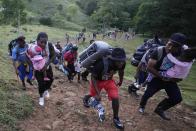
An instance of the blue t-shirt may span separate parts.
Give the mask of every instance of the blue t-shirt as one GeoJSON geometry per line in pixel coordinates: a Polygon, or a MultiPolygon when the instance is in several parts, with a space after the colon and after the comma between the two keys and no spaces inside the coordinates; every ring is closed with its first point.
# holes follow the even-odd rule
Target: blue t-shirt
{"type": "Polygon", "coordinates": [[[17,45],[18,46],[14,47],[14,49],[12,51],[12,58],[14,61],[18,61],[23,63],[27,61],[26,50],[27,52],[27,46],[25,45],[26,46],[22,48],[17,45]]]}

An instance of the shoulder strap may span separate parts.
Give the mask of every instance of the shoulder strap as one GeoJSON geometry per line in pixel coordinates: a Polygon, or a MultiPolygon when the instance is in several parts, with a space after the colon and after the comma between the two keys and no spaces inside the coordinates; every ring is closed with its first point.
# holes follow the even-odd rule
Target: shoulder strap
{"type": "Polygon", "coordinates": [[[160,46],[159,48],[158,46],[158,61],[162,58],[164,46],[160,46]]]}
{"type": "Polygon", "coordinates": [[[53,47],[52,43],[48,43],[49,51],[51,51],[53,47]]]}
{"type": "Polygon", "coordinates": [[[48,43],[49,52],[50,56],[48,57],[53,57],[51,56],[55,55],[55,51],[53,46],[52,43],[48,43]]]}
{"type": "Polygon", "coordinates": [[[108,63],[108,58],[106,57],[104,57],[103,60],[104,69],[102,73],[102,79],[107,80],[108,78],[107,74],[108,70],[109,62],[108,63]]]}
{"type": "Polygon", "coordinates": [[[16,50],[16,56],[18,59],[19,53],[19,46],[17,46],[19,45],[15,46],[16,50]]]}
{"type": "Polygon", "coordinates": [[[104,66],[103,75],[107,74],[108,68],[108,63],[109,65],[108,60],[108,58],[106,57],[107,58],[103,58],[103,62],[104,66]]]}

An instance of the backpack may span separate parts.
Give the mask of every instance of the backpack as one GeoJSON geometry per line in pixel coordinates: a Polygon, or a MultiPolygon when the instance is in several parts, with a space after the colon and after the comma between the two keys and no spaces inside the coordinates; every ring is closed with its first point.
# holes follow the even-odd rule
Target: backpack
{"type": "Polygon", "coordinates": [[[12,50],[17,44],[17,42],[15,38],[14,40],[10,41],[10,44],[9,42],[8,47],[9,55],[12,56],[12,50]]]}
{"type": "Polygon", "coordinates": [[[143,45],[138,46],[134,54],[132,55],[131,62],[132,65],[137,67],[145,53],[149,50],[151,50],[157,47],[159,47],[163,45],[161,41],[162,40],[158,40],[158,41],[154,39],[150,39],[146,41],[142,44],[143,45]]]}
{"type": "Polygon", "coordinates": [[[90,70],[94,67],[95,63],[101,60],[103,61],[103,64],[104,68],[102,72],[101,71],[102,76],[102,80],[106,80],[110,79],[110,77],[108,73],[109,62],[109,58],[111,55],[114,48],[107,43],[102,41],[96,41],[93,43],[86,49],[79,54],[79,61],[81,65],[81,67],[85,68],[90,72],[93,70],[90,70]]]}
{"type": "MultiPolygon", "coordinates": [[[[143,56],[141,60],[141,62],[145,63],[146,65],[148,61],[152,52],[153,52],[155,48],[151,48],[153,49],[150,49],[147,51],[146,52],[143,56]]],[[[156,61],[158,61],[162,58],[164,46],[159,46],[158,48],[157,46],[158,54],[158,60],[156,61]]]]}
{"type": "Polygon", "coordinates": [[[66,44],[64,48],[62,50],[62,56],[68,51],[72,49],[73,45],[72,43],[67,43],[69,44],[66,44]]]}
{"type": "Polygon", "coordinates": [[[79,54],[79,62],[81,63],[81,67],[88,69],[91,69],[97,61],[105,57],[105,58],[110,55],[111,55],[112,49],[112,48],[108,43],[101,41],[96,41],[93,43],[87,48],[79,54]]]}

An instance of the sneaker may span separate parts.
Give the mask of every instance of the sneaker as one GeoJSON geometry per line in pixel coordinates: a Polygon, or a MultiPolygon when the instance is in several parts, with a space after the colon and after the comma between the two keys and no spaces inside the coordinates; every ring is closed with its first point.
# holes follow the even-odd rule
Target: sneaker
{"type": "Polygon", "coordinates": [[[32,86],[33,85],[30,79],[25,80],[28,82],[26,83],[28,83],[32,86]]]}
{"type": "Polygon", "coordinates": [[[145,109],[141,107],[140,107],[138,111],[143,114],[145,109]]]}
{"type": "Polygon", "coordinates": [[[49,92],[47,89],[44,93],[44,97],[49,98],[50,97],[49,92]]]}
{"type": "Polygon", "coordinates": [[[99,121],[102,122],[105,120],[105,111],[102,105],[100,103],[98,106],[97,104],[97,108],[99,119],[99,121]]]}
{"type": "Polygon", "coordinates": [[[164,112],[161,108],[157,107],[154,111],[157,115],[159,115],[162,119],[170,121],[168,120],[172,120],[170,118],[166,116],[164,112]]]}
{"type": "Polygon", "coordinates": [[[40,106],[44,106],[44,97],[40,97],[39,100],[39,104],[40,106]]]}
{"type": "Polygon", "coordinates": [[[120,118],[114,118],[113,121],[116,128],[120,129],[124,129],[124,127],[120,120],[118,119],[120,118]]]}
{"type": "Polygon", "coordinates": [[[83,105],[88,108],[90,107],[88,103],[88,101],[90,97],[87,95],[85,95],[83,99],[83,105]]]}
{"type": "Polygon", "coordinates": [[[51,80],[47,77],[44,77],[44,81],[49,81],[51,80]]]}

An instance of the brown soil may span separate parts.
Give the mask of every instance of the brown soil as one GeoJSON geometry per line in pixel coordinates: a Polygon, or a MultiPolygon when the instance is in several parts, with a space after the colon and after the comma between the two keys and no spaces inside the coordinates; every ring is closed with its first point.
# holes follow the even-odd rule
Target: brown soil
{"type": "MultiPolygon", "coordinates": [[[[32,98],[34,102],[35,106],[34,111],[31,116],[23,121],[19,125],[20,129],[26,131],[45,131],[49,130],[54,131],[67,131],[71,130],[78,131],[95,131],[93,130],[102,131],[104,130],[109,131],[117,130],[114,126],[112,122],[112,115],[111,102],[107,98],[106,93],[103,93],[102,98],[102,104],[104,105],[106,112],[106,119],[102,124],[98,120],[97,112],[91,108],[84,108],[82,100],[83,96],[88,93],[88,82],[82,81],[79,85],[76,80],[72,83],[68,82],[66,77],[60,72],[54,69],[55,75],[55,80],[53,84],[49,99],[45,101],[45,107],[40,107],[38,104],[38,93],[37,89],[29,86],[27,92],[32,98]]],[[[183,105],[178,105],[174,108],[170,109],[167,113],[172,119],[171,121],[167,121],[163,120],[153,112],[154,109],[160,100],[167,96],[162,92],[157,94],[149,100],[144,115],[138,113],[138,107],[140,99],[136,99],[133,95],[128,94],[127,90],[121,89],[120,92],[120,108],[119,115],[123,122],[125,126],[126,131],[196,131],[196,112],[183,105]]]]}

